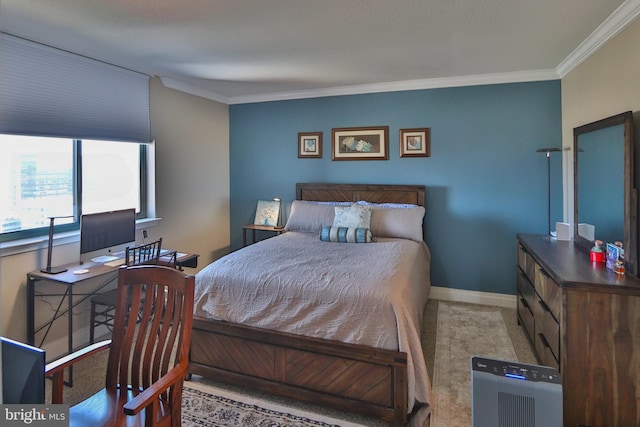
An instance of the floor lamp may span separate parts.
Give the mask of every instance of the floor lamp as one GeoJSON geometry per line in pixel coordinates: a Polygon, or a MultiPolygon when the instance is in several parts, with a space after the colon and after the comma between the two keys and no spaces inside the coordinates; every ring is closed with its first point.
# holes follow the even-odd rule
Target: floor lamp
{"type": "Polygon", "coordinates": [[[550,169],[550,152],[558,152],[562,151],[561,148],[551,147],[553,148],[541,148],[535,151],[538,152],[542,152],[546,153],[547,163],[547,181],[548,211],[548,234],[551,235],[551,192],[550,169]]]}

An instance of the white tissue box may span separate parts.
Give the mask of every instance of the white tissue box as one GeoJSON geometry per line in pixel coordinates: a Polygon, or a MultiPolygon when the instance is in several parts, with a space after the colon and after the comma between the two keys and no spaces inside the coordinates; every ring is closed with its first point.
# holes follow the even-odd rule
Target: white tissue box
{"type": "Polygon", "coordinates": [[[571,239],[570,230],[570,223],[556,222],[556,234],[557,240],[569,240],[571,239]]]}

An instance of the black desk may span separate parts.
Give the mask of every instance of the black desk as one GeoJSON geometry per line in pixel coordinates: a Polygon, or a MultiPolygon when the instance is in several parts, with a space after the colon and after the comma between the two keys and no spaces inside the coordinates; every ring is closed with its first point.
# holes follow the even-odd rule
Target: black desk
{"type": "MultiPolygon", "coordinates": [[[[76,263],[68,264],[60,267],[68,268],[65,272],[57,274],[49,274],[36,270],[27,274],[27,343],[38,347],[42,346],[54,322],[68,312],[68,353],[72,353],[74,349],[73,340],[73,316],[72,309],[92,296],[97,294],[116,279],[119,267],[89,261],[82,264],[76,263]],[[63,293],[40,293],[41,296],[55,296],[62,297],[55,310],[53,317],[42,325],[35,327],[35,291],[36,283],[40,281],[59,284],[67,287],[63,293]],[[93,279],[98,282],[91,292],[85,293],[75,292],[74,287],[93,279]],[[35,334],[45,329],[44,335],[39,343],[35,344],[35,334]],[[88,269],[88,273],[80,274],[74,274],[74,270],[88,269]],[[66,298],[67,305],[63,307],[66,298]],[[80,297],[78,300],[73,297],[80,297]]],[[[197,268],[198,254],[184,253],[178,253],[175,265],[182,270],[183,267],[197,268]]],[[[160,264],[167,265],[169,261],[167,255],[160,257],[160,264]]],[[[69,378],[68,385],[73,386],[72,366],[69,371],[69,378]]]]}
{"type": "MultiPolygon", "coordinates": [[[[175,266],[182,271],[184,267],[193,268],[197,268],[197,262],[199,255],[192,253],[183,253],[177,252],[177,256],[175,262],[175,266]]],[[[170,253],[160,256],[159,263],[160,265],[173,266],[173,253],[170,253]]]]}
{"type": "MultiPolygon", "coordinates": [[[[27,343],[38,347],[42,346],[54,322],[68,312],[68,353],[73,352],[73,319],[72,308],[79,304],[105,287],[117,278],[118,267],[113,267],[98,263],[86,262],[82,264],[75,263],[64,265],[67,271],[57,274],[49,274],[39,271],[34,271],[27,274],[27,343]],[[66,286],[64,293],[42,293],[41,296],[61,296],[62,298],[57,306],[53,317],[42,325],[35,327],[35,286],[38,281],[52,282],[66,286]],[[92,279],[100,278],[100,282],[93,292],[84,294],[76,293],[76,296],[81,296],[80,300],[74,301],[74,286],[92,279]],[[35,333],[45,330],[41,343],[35,344],[35,333]],[[73,270],[88,269],[86,274],[73,274],[73,270]],[[67,308],[63,308],[65,297],[67,301],[67,308]]],[[[69,386],[73,386],[72,366],[69,371],[69,386]]]]}

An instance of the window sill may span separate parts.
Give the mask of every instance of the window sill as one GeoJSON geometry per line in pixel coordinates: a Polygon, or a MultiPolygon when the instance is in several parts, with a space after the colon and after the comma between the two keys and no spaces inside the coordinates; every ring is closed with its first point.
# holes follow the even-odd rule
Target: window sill
{"type": "MultiPolygon", "coordinates": [[[[23,239],[0,243],[0,257],[4,257],[48,248],[48,236],[44,235],[26,239],[23,239]]],[[[68,232],[54,234],[53,241],[53,247],[78,242],[80,241],[80,232],[77,230],[68,232]]],[[[146,218],[136,221],[136,230],[146,229],[157,225],[162,218],[146,218]]]]}

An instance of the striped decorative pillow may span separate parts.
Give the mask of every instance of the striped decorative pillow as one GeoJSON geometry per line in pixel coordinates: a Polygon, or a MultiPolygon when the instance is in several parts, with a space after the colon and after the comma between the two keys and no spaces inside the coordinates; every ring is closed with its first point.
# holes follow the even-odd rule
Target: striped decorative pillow
{"type": "Polygon", "coordinates": [[[354,243],[368,243],[373,241],[370,230],[367,228],[351,228],[345,227],[323,226],[320,235],[320,240],[327,242],[354,243]]]}

